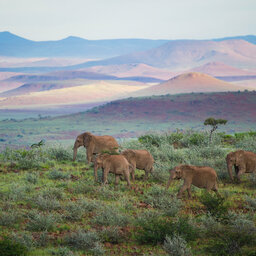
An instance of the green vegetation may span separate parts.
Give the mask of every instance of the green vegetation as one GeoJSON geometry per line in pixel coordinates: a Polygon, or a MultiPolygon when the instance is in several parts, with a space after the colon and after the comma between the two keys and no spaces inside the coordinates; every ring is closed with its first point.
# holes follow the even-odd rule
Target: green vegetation
{"type": "Polygon", "coordinates": [[[217,129],[219,125],[225,125],[227,122],[227,120],[223,119],[216,119],[211,117],[209,118],[208,118],[204,121],[204,125],[210,125],[212,127],[210,133],[210,142],[212,139],[212,133],[217,129]]]}
{"type": "Polygon", "coordinates": [[[234,184],[229,181],[225,159],[226,154],[237,149],[256,151],[255,132],[229,135],[214,132],[210,143],[209,133],[190,130],[186,132],[177,131],[172,133],[146,134],[136,139],[122,141],[122,148],[145,149],[149,150],[155,159],[154,171],[147,181],[143,181],[144,171],[136,170],[135,182],[129,190],[123,180],[118,186],[114,186],[114,174],[109,174],[109,185],[94,184],[93,166],[85,163],[85,153],[82,149],[78,151],[77,161],[72,163],[72,147],[43,145],[39,147],[16,149],[4,149],[0,154],[0,250],[3,255],[72,255],[76,256],[87,255],[207,255],[255,255],[256,239],[256,194],[255,190],[256,178],[255,174],[243,174],[241,184],[234,184]],[[219,197],[213,192],[208,193],[192,186],[192,200],[185,193],[181,200],[176,198],[181,182],[175,180],[168,190],[165,189],[169,174],[168,170],[179,164],[207,165],[214,168],[218,175],[219,197]]]}

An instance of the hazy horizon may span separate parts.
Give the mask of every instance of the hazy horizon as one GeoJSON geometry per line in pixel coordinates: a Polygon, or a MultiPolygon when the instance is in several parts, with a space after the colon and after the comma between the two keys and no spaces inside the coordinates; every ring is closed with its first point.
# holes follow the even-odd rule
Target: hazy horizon
{"type": "Polygon", "coordinates": [[[128,2],[124,1],[116,0],[103,1],[75,0],[71,2],[67,0],[39,0],[35,1],[31,0],[1,0],[0,5],[0,31],[8,31],[12,33],[28,39],[37,41],[58,40],[71,36],[79,37],[90,40],[109,39],[122,39],[135,38],[158,39],[166,39],[170,40],[177,39],[208,39],[237,36],[242,35],[254,35],[256,24],[256,2],[252,0],[227,0],[223,2],[222,0],[188,0],[175,1],[165,0],[132,0],[128,2]]]}

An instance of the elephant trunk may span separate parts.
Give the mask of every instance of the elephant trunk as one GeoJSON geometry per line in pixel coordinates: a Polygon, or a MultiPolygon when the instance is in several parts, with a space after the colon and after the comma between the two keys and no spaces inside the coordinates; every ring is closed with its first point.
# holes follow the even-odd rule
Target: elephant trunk
{"type": "Polygon", "coordinates": [[[172,171],[171,170],[170,175],[166,188],[167,189],[168,189],[171,183],[175,177],[175,173],[176,172],[172,171]]]}
{"type": "Polygon", "coordinates": [[[227,162],[227,166],[229,175],[232,181],[235,179],[233,179],[232,168],[232,163],[227,162]]]}
{"type": "Polygon", "coordinates": [[[77,153],[77,147],[78,146],[74,145],[73,152],[73,161],[77,160],[76,159],[77,153]]]}

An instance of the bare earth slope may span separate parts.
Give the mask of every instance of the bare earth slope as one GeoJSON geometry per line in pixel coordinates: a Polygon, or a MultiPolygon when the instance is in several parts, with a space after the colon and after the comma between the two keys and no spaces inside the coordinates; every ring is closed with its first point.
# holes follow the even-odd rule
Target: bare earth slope
{"type": "Polygon", "coordinates": [[[57,105],[61,105],[84,103],[100,102],[110,100],[123,98],[127,97],[127,94],[142,88],[147,88],[143,84],[135,83],[130,84],[129,82],[105,81],[92,81],[92,84],[81,85],[73,87],[58,89],[51,90],[38,92],[33,92],[29,94],[17,96],[9,97],[4,97],[0,98],[0,108],[19,108],[23,107],[30,108],[42,106],[57,105]]]}
{"type": "Polygon", "coordinates": [[[236,91],[241,88],[245,89],[245,87],[238,86],[227,82],[225,82],[210,76],[202,73],[193,72],[189,73],[185,73],[177,76],[167,81],[142,90],[136,92],[136,96],[143,96],[158,95],[171,94],[199,92],[211,92],[232,91],[236,91]]]}

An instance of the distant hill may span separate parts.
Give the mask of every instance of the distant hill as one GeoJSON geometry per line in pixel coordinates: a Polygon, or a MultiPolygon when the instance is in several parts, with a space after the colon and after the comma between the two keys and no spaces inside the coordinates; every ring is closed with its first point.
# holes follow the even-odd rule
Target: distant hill
{"type": "Polygon", "coordinates": [[[236,91],[242,88],[230,83],[223,81],[202,73],[191,72],[189,73],[185,73],[174,77],[165,82],[158,84],[142,90],[136,92],[136,97],[137,96],[163,95],[168,94],[188,93],[205,92],[213,92],[232,91],[236,91]]]}
{"type": "Polygon", "coordinates": [[[98,40],[87,40],[82,38],[76,37],[71,36],[61,40],[53,41],[35,41],[29,40],[13,34],[9,32],[5,31],[6,32],[0,32],[0,56],[31,57],[75,57],[98,58],[105,58],[129,53],[137,51],[143,51],[152,48],[156,47],[167,42],[169,40],[132,39],[120,39],[98,40]]]}
{"type": "Polygon", "coordinates": [[[144,64],[122,64],[120,65],[99,66],[95,66],[90,68],[84,69],[86,70],[105,74],[114,75],[118,77],[132,77],[136,76],[145,77],[152,77],[164,80],[166,80],[174,76],[176,74],[172,72],[167,70],[161,69],[144,64]]]}
{"type": "Polygon", "coordinates": [[[61,83],[44,83],[23,85],[21,87],[11,91],[2,93],[0,96],[0,109],[13,108],[11,109],[28,108],[43,107],[61,105],[84,104],[100,102],[104,102],[116,99],[124,98],[132,92],[147,87],[145,84],[136,82],[122,81],[98,81],[96,80],[88,82],[87,80],[83,82],[79,81],[67,81],[66,84],[62,81],[61,83]]]}
{"type": "Polygon", "coordinates": [[[246,36],[241,36],[227,37],[215,39],[212,40],[217,41],[231,40],[236,39],[241,39],[253,44],[256,44],[256,36],[254,35],[244,35],[246,36]]]}
{"type": "Polygon", "coordinates": [[[211,62],[221,62],[228,65],[239,67],[256,68],[256,45],[247,42],[243,40],[229,40],[221,41],[199,40],[174,40],[166,43],[158,47],[148,50],[140,52],[136,52],[129,54],[103,60],[97,61],[91,61],[72,66],[72,68],[83,68],[95,66],[100,66],[130,64],[136,64],[141,63],[155,67],[162,68],[186,69],[211,62]]]}
{"type": "Polygon", "coordinates": [[[223,118],[228,120],[228,124],[226,130],[236,127],[236,131],[244,127],[255,127],[256,123],[256,91],[252,92],[232,92],[210,93],[200,93],[146,97],[136,98],[131,98],[114,101],[87,111],[87,112],[75,114],[63,117],[56,118],[54,119],[66,123],[70,122],[74,123],[78,120],[93,120],[94,128],[104,123],[110,133],[113,128],[113,124],[119,124],[126,128],[126,132],[135,131],[146,131],[153,127],[157,130],[157,128],[164,127],[176,128],[181,127],[196,127],[192,124],[200,123],[203,128],[203,121],[207,118],[212,116],[216,118],[223,118]],[[129,124],[133,124],[132,128],[129,124]]]}
{"type": "Polygon", "coordinates": [[[210,62],[201,66],[191,69],[190,72],[198,72],[207,74],[211,76],[216,76],[220,77],[229,76],[250,76],[256,75],[256,73],[255,71],[245,70],[230,66],[220,62],[210,62]]]}

